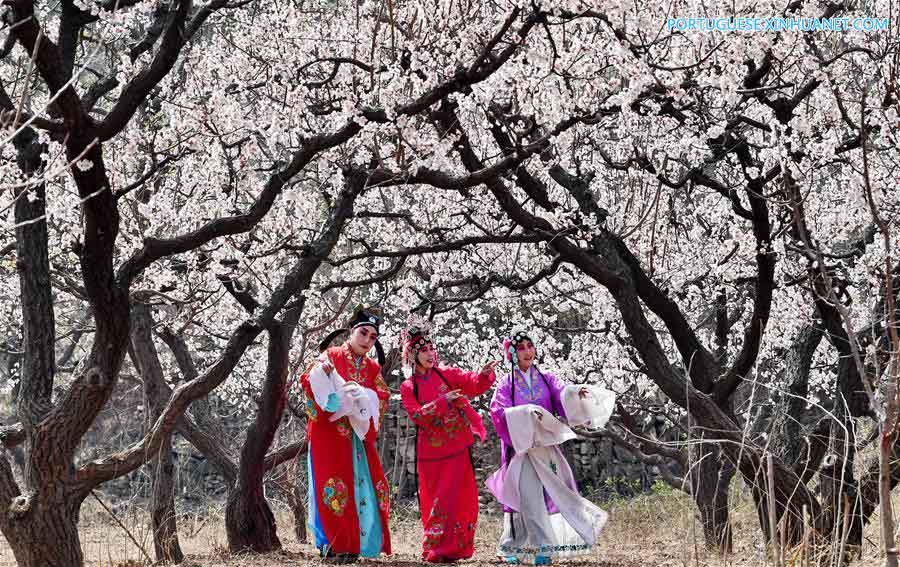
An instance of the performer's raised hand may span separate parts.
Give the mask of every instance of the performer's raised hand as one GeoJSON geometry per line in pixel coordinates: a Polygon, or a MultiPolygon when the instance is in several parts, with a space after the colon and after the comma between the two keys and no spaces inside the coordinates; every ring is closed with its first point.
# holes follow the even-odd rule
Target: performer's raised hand
{"type": "Polygon", "coordinates": [[[498,365],[500,361],[495,361],[488,362],[488,363],[484,365],[480,371],[480,375],[487,375],[494,371],[496,366],[498,365]]]}
{"type": "Polygon", "coordinates": [[[578,395],[580,399],[584,399],[590,395],[590,391],[585,387],[583,386],[578,390],[578,395]]]}
{"type": "Polygon", "coordinates": [[[359,398],[362,394],[362,389],[360,385],[355,382],[349,381],[344,384],[343,388],[351,398],[355,400],[359,398]]]}
{"type": "Polygon", "coordinates": [[[326,358],[326,359],[320,361],[320,365],[324,373],[328,376],[334,369],[334,367],[330,360],[326,358]]]}
{"type": "Polygon", "coordinates": [[[536,409],[532,411],[538,421],[542,423],[543,413],[540,409],[536,409]]]}

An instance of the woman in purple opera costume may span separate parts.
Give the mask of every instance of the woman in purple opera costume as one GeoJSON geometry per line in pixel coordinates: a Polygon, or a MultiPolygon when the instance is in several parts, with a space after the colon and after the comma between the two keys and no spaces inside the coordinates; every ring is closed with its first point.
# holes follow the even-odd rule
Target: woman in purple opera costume
{"type": "Polygon", "coordinates": [[[492,420],[501,442],[501,468],[488,479],[487,486],[502,504],[505,512],[503,532],[496,553],[510,563],[552,564],[552,559],[590,554],[607,519],[607,513],[579,495],[571,469],[560,449],[560,444],[577,436],[568,425],[603,426],[611,415],[614,404],[613,393],[597,387],[568,385],[553,374],[539,370],[534,363],[536,352],[533,340],[523,332],[517,332],[504,342],[504,350],[513,370],[498,381],[490,406],[492,420]]]}

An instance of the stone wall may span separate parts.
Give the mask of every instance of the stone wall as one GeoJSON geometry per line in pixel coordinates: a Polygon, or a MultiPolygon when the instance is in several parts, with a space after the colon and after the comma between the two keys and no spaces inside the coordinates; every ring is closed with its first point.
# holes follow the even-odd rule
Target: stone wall
{"type": "MultiPolygon", "coordinates": [[[[655,468],[642,463],[628,451],[605,438],[593,440],[581,438],[567,442],[563,448],[580,488],[594,499],[602,500],[607,495],[629,496],[650,488],[659,477],[655,468]]],[[[388,483],[393,487],[392,498],[414,504],[417,482],[415,466],[415,429],[398,399],[392,399],[378,436],[378,446],[388,483]]],[[[226,485],[218,470],[182,438],[176,434],[173,445],[173,454],[176,470],[176,491],[181,505],[190,508],[202,509],[225,499],[226,485]]],[[[486,490],[483,481],[499,467],[499,442],[486,409],[487,400],[481,399],[476,407],[482,414],[488,434],[487,441],[474,447],[473,456],[483,509],[487,512],[496,511],[496,501],[486,490]]],[[[149,495],[149,480],[143,467],[127,476],[105,484],[103,490],[115,503],[140,502],[149,495]]],[[[278,472],[279,477],[285,475],[306,493],[306,457],[305,453],[278,472]]],[[[297,422],[289,431],[282,427],[280,444],[289,442],[302,435],[302,422],[297,422]]],[[[234,423],[231,433],[236,440],[243,437],[243,424],[234,423]]],[[[273,483],[267,493],[271,497],[280,498],[278,487],[273,483]]],[[[137,438],[140,432],[136,427],[132,435],[137,438]]]]}
{"type": "MultiPolygon", "coordinates": [[[[605,438],[593,440],[580,438],[564,444],[564,451],[581,489],[602,498],[606,494],[632,495],[638,492],[648,490],[660,478],[656,468],[642,463],[631,452],[605,438]]],[[[379,433],[379,450],[388,482],[395,488],[394,498],[409,498],[415,495],[416,479],[414,446],[415,440],[415,428],[396,399],[392,401],[379,433]]],[[[498,468],[500,457],[499,441],[487,412],[482,408],[481,412],[488,432],[487,441],[483,444],[477,444],[473,451],[476,475],[482,495],[482,502],[489,510],[495,502],[484,486],[484,480],[498,468]]]]}

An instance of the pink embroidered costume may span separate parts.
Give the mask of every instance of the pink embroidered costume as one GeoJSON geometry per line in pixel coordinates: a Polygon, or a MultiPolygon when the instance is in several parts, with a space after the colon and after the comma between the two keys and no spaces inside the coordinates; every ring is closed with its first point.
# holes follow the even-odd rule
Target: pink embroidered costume
{"type": "Polygon", "coordinates": [[[478,492],[470,451],[476,436],[484,440],[486,432],[481,418],[470,405],[468,399],[482,394],[490,388],[496,378],[492,369],[486,373],[468,372],[448,366],[434,367],[421,374],[415,372],[415,362],[422,346],[433,345],[427,335],[428,322],[419,322],[404,334],[404,373],[408,376],[401,386],[402,404],[417,428],[416,454],[419,483],[419,501],[424,530],[422,559],[431,562],[448,562],[471,557],[474,552],[474,539],[478,513],[478,492]],[[447,393],[458,389],[462,395],[448,402],[447,393]]]}

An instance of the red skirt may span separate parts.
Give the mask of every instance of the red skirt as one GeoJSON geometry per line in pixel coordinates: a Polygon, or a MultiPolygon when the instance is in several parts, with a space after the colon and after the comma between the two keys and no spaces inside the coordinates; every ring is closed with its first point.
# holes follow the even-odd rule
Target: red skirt
{"type": "Polygon", "coordinates": [[[431,562],[469,558],[473,555],[475,531],[478,515],[478,492],[469,450],[467,449],[453,456],[437,460],[418,460],[419,488],[419,501],[424,530],[422,559],[431,562]]]}

